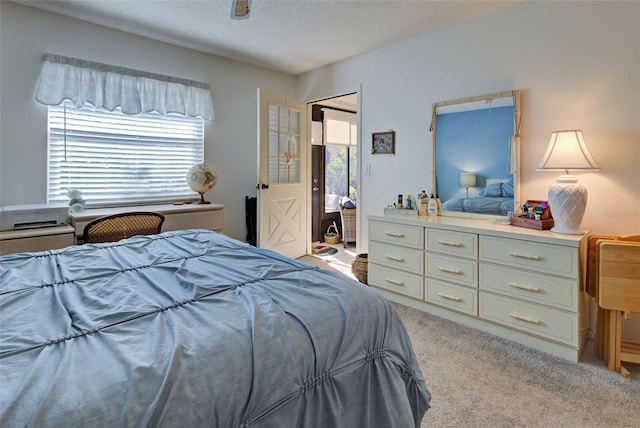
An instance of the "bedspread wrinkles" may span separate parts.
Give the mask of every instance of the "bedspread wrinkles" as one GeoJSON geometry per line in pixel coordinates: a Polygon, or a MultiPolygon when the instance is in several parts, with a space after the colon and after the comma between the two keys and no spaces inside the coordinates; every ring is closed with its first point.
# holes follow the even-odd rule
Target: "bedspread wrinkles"
{"type": "Polygon", "coordinates": [[[257,426],[360,426],[365,421],[388,421],[383,426],[418,426],[430,398],[404,327],[389,302],[358,282],[264,250],[260,250],[210,231],[195,230],[132,238],[118,243],[85,245],[62,250],[2,257],[0,273],[0,424],[10,426],[38,426],[62,424],[66,426],[213,426],[226,427],[257,426]]]}

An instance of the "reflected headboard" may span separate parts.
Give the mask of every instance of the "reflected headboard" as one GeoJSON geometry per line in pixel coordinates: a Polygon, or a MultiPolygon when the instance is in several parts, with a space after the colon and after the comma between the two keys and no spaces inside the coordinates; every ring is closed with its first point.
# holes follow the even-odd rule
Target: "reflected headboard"
{"type": "Polygon", "coordinates": [[[486,184],[487,186],[491,184],[498,183],[504,183],[509,181],[511,179],[507,178],[487,178],[486,180],[486,184]]]}

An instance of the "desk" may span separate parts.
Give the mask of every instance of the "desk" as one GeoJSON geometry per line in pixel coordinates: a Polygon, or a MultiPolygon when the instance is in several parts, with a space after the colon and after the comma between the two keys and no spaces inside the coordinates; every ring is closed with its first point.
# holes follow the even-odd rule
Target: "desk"
{"type": "Polygon", "coordinates": [[[78,213],[70,213],[70,223],[75,229],[76,240],[82,237],[86,224],[95,219],[102,216],[129,212],[144,211],[158,212],[166,216],[162,228],[162,232],[187,229],[206,229],[219,232],[223,232],[224,220],[224,205],[216,204],[186,204],[182,205],[164,204],[159,205],[131,206],[94,209],[88,209],[78,213]]]}
{"type": "Polygon", "coordinates": [[[22,230],[0,231],[0,255],[12,254],[20,252],[34,252],[62,248],[69,246],[74,245],[75,241],[74,236],[74,227],[68,226],[48,227],[22,230]]]}

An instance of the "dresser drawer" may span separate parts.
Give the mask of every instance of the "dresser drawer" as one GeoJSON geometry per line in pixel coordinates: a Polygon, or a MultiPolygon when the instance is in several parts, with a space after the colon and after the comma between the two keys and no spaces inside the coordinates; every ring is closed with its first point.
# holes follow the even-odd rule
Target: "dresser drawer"
{"type": "Polygon", "coordinates": [[[406,271],[420,275],[424,273],[423,264],[424,254],[422,250],[393,245],[385,244],[373,241],[369,245],[369,253],[368,258],[370,262],[378,263],[390,267],[406,271]]]}
{"type": "Polygon", "coordinates": [[[578,308],[578,281],[518,270],[500,266],[480,263],[479,270],[479,288],[537,303],[545,304],[567,310],[577,312],[578,308]]]}
{"type": "Polygon", "coordinates": [[[470,233],[433,229],[426,229],[426,249],[429,251],[434,251],[442,253],[476,259],[478,255],[478,235],[470,233]]]}
{"type": "Polygon", "coordinates": [[[449,281],[459,284],[475,288],[478,286],[477,277],[477,262],[470,260],[457,257],[447,256],[428,252],[425,256],[425,263],[426,275],[432,277],[449,281]]]}
{"type": "Polygon", "coordinates": [[[459,311],[471,315],[477,316],[478,312],[477,305],[477,290],[466,287],[450,284],[429,278],[426,278],[426,295],[425,300],[430,303],[459,311]]]}
{"type": "Polygon", "coordinates": [[[372,286],[381,288],[422,300],[423,300],[423,276],[396,270],[371,263],[368,263],[368,284],[372,286]]]}
{"type": "Polygon", "coordinates": [[[572,314],[553,309],[526,303],[480,291],[479,296],[479,314],[480,318],[498,323],[516,329],[574,346],[578,346],[578,318],[576,314],[572,314]]]}
{"type": "Polygon", "coordinates": [[[373,240],[420,249],[424,249],[424,236],[423,227],[410,225],[392,223],[377,221],[370,221],[369,228],[370,239],[373,240]]]}
{"type": "Polygon", "coordinates": [[[503,264],[532,270],[538,272],[543,272],[575,278],[579,278],[578,248],[568,247],[502,238],[486,236],[480,236],[480,260],[503,264]]]}

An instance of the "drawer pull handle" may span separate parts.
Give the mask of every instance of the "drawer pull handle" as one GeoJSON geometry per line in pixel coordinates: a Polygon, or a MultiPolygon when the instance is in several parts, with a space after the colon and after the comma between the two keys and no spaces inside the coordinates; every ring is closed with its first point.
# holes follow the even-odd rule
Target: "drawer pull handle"
{"type": "Polygon", "coordinates": [[[390,260],[399,262],[403,262],[405,261],[402,257],[387,255],[385,255],[385,259],[386,258],[390,260]]]}
{"type": "Polygon", "coordinates": [[[404,282],[397,280],[386,278],[385,277],[385,281],[392,284],[400,286],[404,286],[405,285],[404,282]]]}
{"type": "Polygon", "coordinates": [[[447,246],[459,247],[463,247],[463,244],[458,242],[454,242],[441,240],[437,242],[439,243],[439,244],[447,246]]]}
{"type": "Polygon", "coordinates": [[[514,288],[524,290],[538,293],[542,291],[540,288],[516,283],[509,283],[510,286],[514,288]]]}
{"type": "Polygon", "coordinates": [[[541,324],[540,320],[533,318],[520,315],[516,313],[510,313],[509,315],[513,318],[519,320],[538,325],[541,324]]]}
{"type": "Polygon", "coordinates": [[[463,299],[459,297],[450,295],[445,293],[440,292],[439,294],[438,292],[438,296],[442,297],[442,298],[458,302],[461,302],[463,299]]]}
{"type": "Polygon", "coordinates": [[[542,260],[542,257],[540,256],[528,254],[523,254],[516,252],[511,252],[510,255],[514,257],[523,258],[531,260],[542,260]]]}
{"type": "Polygon", "coordinates": [[[439,270],[443,272],[455,274],[460,275],[464,272],[453,268],[443,267],[438,267],[438,271],[439,270]]]}
{"type": "Polygon", "coordinates": [[[406,236],[402,233],[391,232],[385,231],[385,235],[394,237],[403,238],[406,236]]]}

